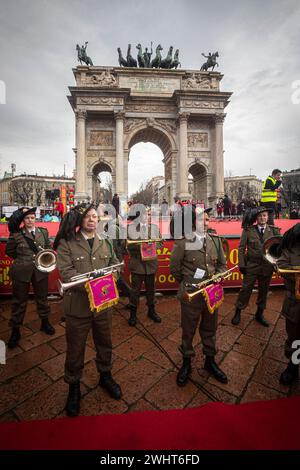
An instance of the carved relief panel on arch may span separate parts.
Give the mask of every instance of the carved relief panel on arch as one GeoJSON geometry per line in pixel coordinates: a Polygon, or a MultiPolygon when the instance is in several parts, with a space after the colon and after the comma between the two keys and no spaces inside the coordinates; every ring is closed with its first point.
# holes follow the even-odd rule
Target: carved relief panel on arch
{"type": "Polygon", "coordinates": [[[203,148],[208,148],[208,133],[204,132],[189,132],[188,135],[188,147],[203,148]]]}
{"type": "Polygon", "coordinates": [[[114,135],[113,131],[91,130],[89,133],[89,148],[96,148],[94,147],[103,148],[110,148],[114,147],[114,135]]]}

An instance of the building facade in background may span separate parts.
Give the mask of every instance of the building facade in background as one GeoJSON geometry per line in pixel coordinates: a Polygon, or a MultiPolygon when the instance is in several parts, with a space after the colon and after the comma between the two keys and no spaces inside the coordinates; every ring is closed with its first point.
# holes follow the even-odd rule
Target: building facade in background
{"type": "Polygon", "coordinates": [[[75,179],[66,177],[50,176],[28,175],[24,174],[16,176],[6,172],[0,182],[0,206],[2,207],[7,205],[26,206],[38,206],[42,209],[52,209],[56,198],[65,198],[65,202],[67,206],[71,206],[74,202],[72,195],[74,193],[75,179]]]}
{"type": "Polygon", "coordinates": [[[250,175],[248,176],[239,176],[225,177],[224,182],[225,192],[233,202],[238,203],[244,200],[248,200],[252,198],[260,202],[262,189],[263,181],[259,179],[254,175],[250,175]]]}

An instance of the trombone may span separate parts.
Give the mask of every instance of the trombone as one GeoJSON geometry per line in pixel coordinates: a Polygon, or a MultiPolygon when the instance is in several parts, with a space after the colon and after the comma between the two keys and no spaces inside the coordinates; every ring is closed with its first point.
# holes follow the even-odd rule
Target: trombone
{"type": "Polygon", "coordinates": [[[193,292],[185,292],[186,297],[190,303],[192,301],[194,297],[195,297],[204,291],[205,287],[209,285],[227,278],[231,276],[232,271],[236,269],[237,265],[223,272],[216,274],[206,280],[196,284],[197,283],[185,283],[185,287],[192,287],[197,290],[193,292]]]}
{"type": "Polygon", "coordinates": [[[82,274],[77,275],[72,277],[69,282],[64,283],[58,280],[58,286],[60,295],[63,296],[64,292],[71,288],[76,287],[98,277],[100,277],[116,272],[118,272],[120,268],[124,267],[124,260],[120,263],[119,263],[92,271],[82,274]]]}

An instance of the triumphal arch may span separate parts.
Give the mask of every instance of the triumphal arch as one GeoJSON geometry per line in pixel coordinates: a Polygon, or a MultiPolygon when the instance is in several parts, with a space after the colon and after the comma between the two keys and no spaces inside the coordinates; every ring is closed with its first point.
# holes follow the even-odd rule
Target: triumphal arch
{"type": "Polygon", "coordinates": [[[171,204],[175,196],[184,199],[190,198],[188,179],[189,172],[194,178],[194,197],[202,199],[208,204],[213,204],[224,192],[223,135],[224,110],[228,103],[231,93],[220,91],[221,73],[179,69],[171,70],[142,68],[118,67],[79,66],[73,70],[76,86],[71,86],[69,99],[76,117],[76,187],[75,200],[79,201],[96,199],[97,175],[102,171],[110,171],[112,176],[113,191],[121,196],[128,196],[128,162],[132,145],[141,142],[151,142],[159,146],[164,155],[165,181],[165,197],[171,204]]]}

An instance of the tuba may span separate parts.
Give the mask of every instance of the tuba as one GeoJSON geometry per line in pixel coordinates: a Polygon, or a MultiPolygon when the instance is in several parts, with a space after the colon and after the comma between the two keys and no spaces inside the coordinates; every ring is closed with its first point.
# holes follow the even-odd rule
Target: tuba
{"type": "Polygon", "coordinates": [[[274,266],[276,267],[277,265],[277,261],[281,254],[280,246],[282,238],[282,235],[279,235],[271,237],[264,242],[263,247],[263,254],[265,259],[274,266]]]}
{"type": "Polygon", "coordinates": [[[56,267],[56,259],[57,257],[55,251],[50,249],[44,249],[40,246],[41,250],[36,254],[35,261],[35,265],[38,270],[42,272],[49,273],[53,271],[56,267]]]}

